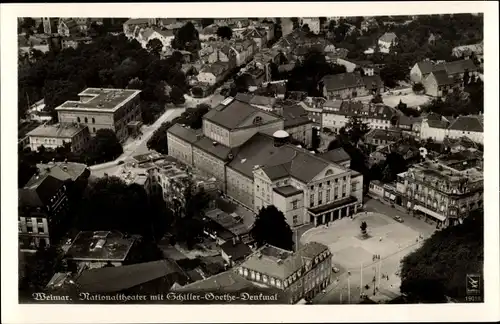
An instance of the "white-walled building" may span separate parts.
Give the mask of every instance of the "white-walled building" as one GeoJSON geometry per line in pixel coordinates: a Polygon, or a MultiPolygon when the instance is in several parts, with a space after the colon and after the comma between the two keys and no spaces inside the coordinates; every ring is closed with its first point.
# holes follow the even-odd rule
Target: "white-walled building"
{"type": "Polygon", "coordinates": [[[387,32],[381,36],[378,41],[379,51],[382,53],[390,53],[391,47],[393,47],[397,42],[397,37],[395,33],[391,32],[387,32]]]}

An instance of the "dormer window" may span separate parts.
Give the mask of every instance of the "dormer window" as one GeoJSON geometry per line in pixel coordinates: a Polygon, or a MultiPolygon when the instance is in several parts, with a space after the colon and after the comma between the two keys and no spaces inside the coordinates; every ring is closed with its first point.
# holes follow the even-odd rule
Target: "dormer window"
{"type": "Polygon", "coordinates": [[[261,116],[256,116],[253,121],[253,124],[261,124],[263,121],[261,116]]]}

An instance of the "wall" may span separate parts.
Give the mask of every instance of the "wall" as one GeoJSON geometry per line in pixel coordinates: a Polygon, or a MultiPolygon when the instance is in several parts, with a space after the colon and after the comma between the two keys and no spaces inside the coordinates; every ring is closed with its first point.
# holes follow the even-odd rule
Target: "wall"
{"type": "MultiPolygon", "coordinates": [[[[230,147],[237,147],[243,144],[255,134],[259,132],[266,134],[271,135],[278,130],[282,130],[284,127],[284,121],[280,119],[277,119],[273,122],[266,123],[265,119],[264,122],[266,124],[255,125],[255,126],[237,130],[230,132],[230,147]]],[[[268,119],[272,121],[271,117],[268,119]]]]}
{"type": "Polygon", "coordinates": [[[330,100],[339,98],[343,99],[354,98],[359,96],[363,96],[369,94],[364,86],[363,87],[351,88],[333,91],[327,90],[325,86],[323,92],[325,97],[330,100]]]}
{"type": "Polygon", "coordinates": [[[434,141],[441,142],[443,141],[447,130],[443,128],[433,128],[429,127],[428,122],[424,120],[421,125],[420,132],[420,139],[425,140],[431,137],[434,141]]]}
{"type": "Polygon", "coordinates": [[[353,63],[343,59],[339,58],[337,60],[337,64],[341,65],[345,67],[346,67],[346,72],[350,73],[354,71],[356,67],[356,64],[353,63]]]}
{"type": "Polygon", "coordinates": [[[448,129],[446,132],[446,136],[447,135],[451,138],[460,138],[464,136],[468,137],[470,139],[475,142],[483,144],[483,139],[484,137],[483,132],[472,132],[466,131],[452,130],[448,129]]]}
{"type": "Polygon", "coordinates": [[[303,192],[289,197],[285,197],[276,192],[273,191],[273,200],[274,204],[285,216],[287,222],[292,228],[304,224],[304,217],[303,217],[305,210],[304,205],[304,201],[303,192]]]}
{"type": "Polygon", "coordinates": [[[438,86],[436,80],[432,74],[428,75],[423,81],[423,83],[425,90],[426,95],[437,97],[437,96],[441,96],[440,92],[438,90],[438,86]]]}
{"type": "Polygon", "coordinates": [[[299,141],[303,143],[309,148],[312,144],[312,124],[310,123],[291,128],[286,128],[285,131],[287,131],[292,138],[299,141]]]}
{"type": "Polygon", "coordinates": [[[338,133],[339,130],[348,122],[348,118],[344,115],[341,115],[329,112],[323,112],[322,115],[322,120],[323,122],[322,127],[326,127],[331,129],[333,132],[338,133]]]}
{"type": "Polygon", "coordinates": [[[373,196],[379,198],[383,198],[384,194],[384,189],[380,183],[380,185],[376,183],[372,182],[369,185],[369,193],[373,196]]]}
{"type": "Polygon", "coordinates": [[[360,174],[359,176],[351,177],[351,196],[356,197],[358,202],[358,206],[361,206],[363,203],[363,184],[364,186],[363,179],[363,175],[360,174]]]}
{"type": "Polygon", "coordinates": [[[235,200],[241,203],[248,208],[254,210],[254,185],[253,180],[226,166],[226,177],[227,181],[226,188],[226,194],[235,200]]]}
{"type": "Polygon", "coordinates": [[[193,166],[193,149],[192,144],[181,139],[175,136],[170,133],[167,133],[168,149],[168,155],[169,155],[188,165],[193,166]]]}
{"type": "Polygon", "coordinates": [[[225,184],[226,183],[225,174],[225,163],[221,160],[211,155],[196,147],[193,147],[193,166],[200,170],[201,172],[214,177],[218,180],[225,184]]]}
{"type": "Polygon", "coordinates": [[[205,119],[203,121],[203,132],[205,136],[217,142],[229,147],[230,145],[230,131],[225,128],[205,119]]]}
{"type": "Polygon", "coordinates": [[[418,66],[418,64],[415,64],[411,70],[410,73],[410,78],[413,83],[421,83],[422,81],[423,76],[418,66]]]}

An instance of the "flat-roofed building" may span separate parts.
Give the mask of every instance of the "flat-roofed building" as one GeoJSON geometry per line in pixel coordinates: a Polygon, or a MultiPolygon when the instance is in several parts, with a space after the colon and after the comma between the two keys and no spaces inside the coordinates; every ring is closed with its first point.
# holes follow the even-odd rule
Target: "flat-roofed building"
{"type": "Polygon", "coordinates": [[[71,152],[77,152],[83,150],[87,145],[90,139],[90,135],[88,127],[86,125],[73,123],[71,124],[58,124],[52,125],[44,124],[36,128],[28,133],[30,150],[37,151],[42,146],[49,149],[55,149],[59,147],[63,147],[70,142],[71,152]]]}
{"type": "Polygon", "coordinates": [[[67,101],[55,109],[58,113],[58,119],[61,124],[70,124],[74,123],[81,124],[88,126],[90,132],[93,136],[100,129],[112,129],[116,134],[119,140],[123,141],[129,136],[132,128],[137,127],[137,122],[141,121],[140,96],[140,90],[88,88],[79,94],[80,101],[67,101]]]}

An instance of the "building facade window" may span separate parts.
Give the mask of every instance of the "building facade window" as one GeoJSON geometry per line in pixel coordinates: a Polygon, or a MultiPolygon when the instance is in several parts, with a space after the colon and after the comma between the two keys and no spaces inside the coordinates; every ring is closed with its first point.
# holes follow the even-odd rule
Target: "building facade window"
{"type": "Polygon", "coordinates": [[[293,225],[297,225],[298,221],[298,215],[294,215],[293,218],[293,225]]]}
{"type": "Polygon", "coordinates": [[[92,117],[92,123],[95,124],[95,119],[96,118],[92,117]]]}
{"type": "Polygon", "coordinates": [[[88,118],[86,116],[84,119],[85,123],[88,123],[88,118]]]}

